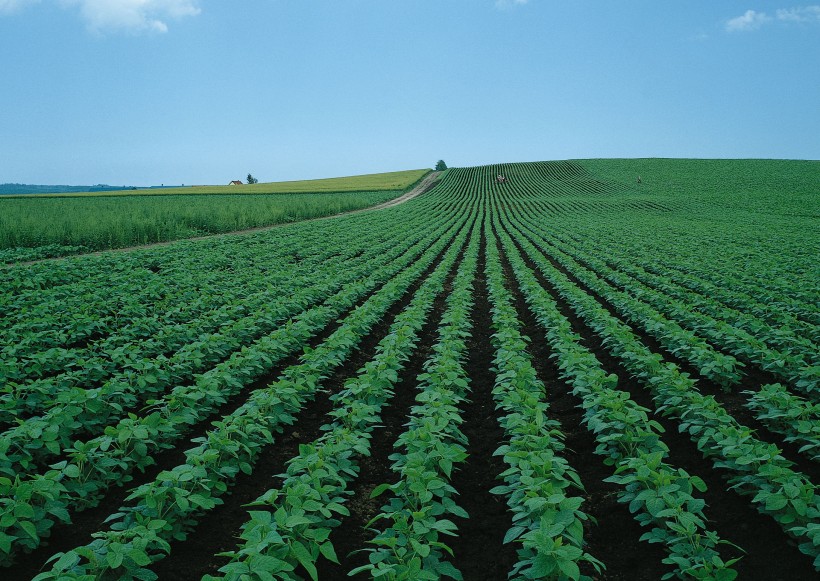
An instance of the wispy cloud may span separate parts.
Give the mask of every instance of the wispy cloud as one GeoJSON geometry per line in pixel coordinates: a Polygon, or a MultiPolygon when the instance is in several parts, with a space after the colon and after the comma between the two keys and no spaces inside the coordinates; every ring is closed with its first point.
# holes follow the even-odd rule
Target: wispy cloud
{"type": "Polygon", "coordinates": [[[517,6],[527,4],[529,0],[496,0],[495,3],[496,8],[501,9],[508,9],[517,6]]]}
{"type": "Polygon", "coordinates": [[[743,15],[729,20],[726,24],[727,30],[731,32],[742,31],[749,31],[758,29],[771,20],[771,17],[761,12],[757,12],[753,10],[747,10],[743,15]]]}
{"type": "Polygon", "coordinates": [[[741,32],[758,30],[764,26],[774,22],[789,23],[808,23],[815,22],[820,23],[820,5],[807,6],[776,10],[773,16],[766,13],[753,10],[747,10],[743,15],[730,19],[726,23],[726,30],[729,32],[741,32]]]}
{"type": "Polygon", "coordinates": [[[39,2],[39,0],[0,0],[0,14],[6,14],[14,12],[27,5],[39,2]]]}
{"type": "Polygon", "coordinates": [[[188,16],[195,16],[201,12],[197,0],[62,0],[65,5],[78,5],[82,16],[85,20],[90,30],[99,33],[114,31],[145,32],[156,32],[163,33],[168,31],[167,20],[172,19],[177,19],[188,16]]]}
{"type": "MultiPolygon", "coordinates": [[[[168,20],[198,15],[202,11],[198,6],[199,0],[58,0],[59,4],[66,8],[78,8],[89,29],[96,33],[104,33],[112,31],[125,31],[134,33],[149,32],[168,32],[168,20]]],[[[41,0],[0,0],[0,14],[11,14],[29,5],[39,3],[41,0]]]]}
{"type": "Polygon", "coordinates": [[[787,9],[780,9],[776,11],[776,18],[781,21],[794,22],[820,22],[820,4],[811,6],[787,9]]]}

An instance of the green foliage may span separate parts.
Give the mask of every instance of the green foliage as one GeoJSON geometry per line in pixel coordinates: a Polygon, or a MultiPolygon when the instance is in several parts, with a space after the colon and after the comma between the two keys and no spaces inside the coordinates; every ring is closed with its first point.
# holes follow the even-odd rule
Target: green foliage
{"type": "Polygon", "coordinates": [[[398,209],[241,236],[6,268],[0,292],[0,419],[0,560],[3,566],[44,543],[57,525],[102,502],[110,490],[153,464],[161,452],[181,445],[196,427],[239,394],[243,403],[185,446],[185,461],[135,487],[88,544],[54,555],[39,579],[154,579],[150,568],[222,501],[238,474],[255,472],[260,450],[272,444],[369,334],[380,333],[375,355],[329,398],[333,407],[318,439],[303,443],[283,474],[248,509],[247,520],[221,574],[232,579],[317,579],[323,560],[338,562],[333,532],[347,515],[354,482],[398,379],[441,292],[447,293],[435,345],[428,346],[423,372],[400,387],[417,388],[416,400],[391,457],[395,479],[375,488],[381,512],[369,525],[368,563],[353,572],[393,579],[461,578],[450,546],[464,513],[454,481],[468,450],[462,422],[471,384],[464,362],[476,331],[470,320],[479,245],[483,240],[492,328],[493,399],[504,436],[495,453],[505,464],[492,491],[507,503],[511,520],[504,537],[518,555],[509,578],[579,580],[599,577],[605,567],[584,543],[591,521],[580,475],[567,460],[562,431],[528,352],[530,342],[545,342],[577,404],[620,500],[643,528],[642,541],[663,546],[666,570],[658,577],[733,580],[738,552],[712,530],[701,477],[672,464],[663,428],[653,417],[661,413],[728,479],[728,494],[738,493],[775,522],[820,571],[820,495],[815,484],[782,456],[776,436],[756,434],[717,399],[699,392],[704,379],[718,389],[734,390],[748,372],[764,369],[779,381],[749,394],[747,409],[810,460],[818,459],[819,315],[815,248],[805,238],[816,226],[805,174],[813,162],[621,160],[511,164],[446,170],[437,189],[398,209]],[[637,404],[599,362],[600,347],[651,395],[651,410],[637,404]],[[526,338],[518,318],[528,308],[539,333],[526,338]],[[793,172],[795,199],[772,191],[793,172]],[[407,305],[389,327],[380,324],[398,300],[407,305]],[[446,286],[447,275],[458,263],[457,276],[446,286]],[[514,288],[526,305],[512,301],[514,288]]]}
{"type": "MultiPolygon", "coordinates": [[[[132,246],[299,221],[364,208],[395,198],[401,192],[386,190],[378,192],[358,192],[313,194],[156,196],[105,197],[101,198],[0,198],[0,249],[49,246],[53,255],[76,253],[78,246],[94,250],[132,246]],[[55,246],[66,247],[56,251],[55,246]]],[[[15,250],[7,254],[0,253],[0,260],[11,260],[36,257],[15,250]]]]}

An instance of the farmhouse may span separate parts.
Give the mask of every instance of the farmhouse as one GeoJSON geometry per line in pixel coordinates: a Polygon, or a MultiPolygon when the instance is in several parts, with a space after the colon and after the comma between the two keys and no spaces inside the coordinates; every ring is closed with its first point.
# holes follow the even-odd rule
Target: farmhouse
{"type": "Polygon", "coordinates": [[[227,185],[243,185],[243,182],[238,180],[233,180],[227,185]]]}

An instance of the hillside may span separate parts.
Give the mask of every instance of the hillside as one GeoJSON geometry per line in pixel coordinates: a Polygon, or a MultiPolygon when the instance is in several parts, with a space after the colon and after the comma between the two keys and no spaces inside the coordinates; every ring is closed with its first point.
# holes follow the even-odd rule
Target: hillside
{"type": "MultiPolygon", "coordinates": [[[[14,184],[6,185],[18,189],[20,194],[46,197],[143,196],[180,195],[209,195],[230,194],[234,195],[261,194],[325,193],[402,190],[417,182],[431,170],[425,169],[402,171],[308,180],[258,183],[254,184],[179,186],[140,188],[118,188],[110,186],[89,187],[83,186],[30,186],[39,190],[21,191],[29,186],[14,184]]],[[[12,191],[4,192],[0,193],[12,194],[12,191]]]]}

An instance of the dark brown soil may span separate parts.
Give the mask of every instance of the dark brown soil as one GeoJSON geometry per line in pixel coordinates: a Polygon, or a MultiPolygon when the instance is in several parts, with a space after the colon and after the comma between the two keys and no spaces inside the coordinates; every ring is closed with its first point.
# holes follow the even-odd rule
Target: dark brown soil
{"type": "Polygon", "coordinates": [[[513,525],[505,497],[491,494],[490,490],[502,483],[496,479],[507,468],[501,456],[493,456],[494,452],[505,440],[504,432],[499,423],[492,392],[496,376],[491,368],[495,350],[491,345],[492,319],[484,270],[486,257],[485,240],[482,236],[476,279],[473,284],[472,335],[468,342],[468,357],[465,370],[470,378],[470,400],[463,405],[463,423],[460,429],[468,439],[466,463],[453,475],[452,486],[459,492],[458,503],[468,514],[469,518],[452,518],[458,527],[458,535],[447,542],[454,552],[453,564],[461,571],[465,579],[504,579],[517,560],[514,545],[502,543],[506,532],[513,525]]]}

